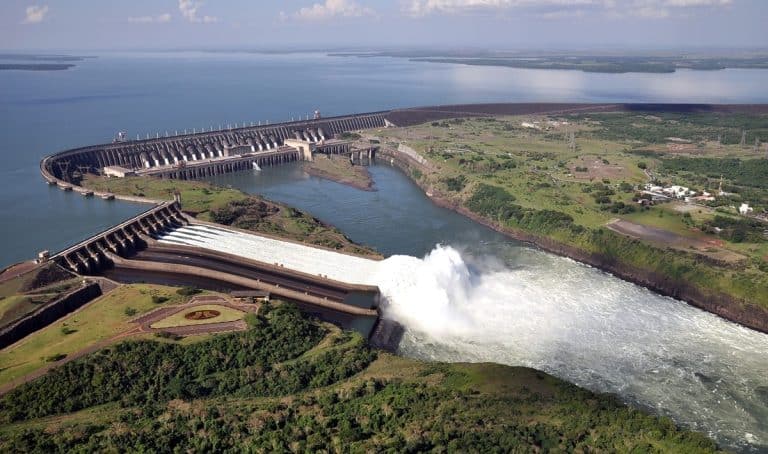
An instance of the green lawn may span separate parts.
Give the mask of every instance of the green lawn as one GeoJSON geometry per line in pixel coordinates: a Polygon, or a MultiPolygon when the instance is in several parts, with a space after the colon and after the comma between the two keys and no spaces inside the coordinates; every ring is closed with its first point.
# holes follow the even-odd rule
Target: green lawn
{"type": "Polygon", "coordinates": [[[178,304],[187,299],[176,294],[174,288],[150,285],[135,285],[122,286],[90,303],[80,310],[26,337],[20,341],[0,351],[0,386],[47,365],[46,358],[59,354],[71,354],[129,329],[128,320],[134,317],[126,314],[126,309],[130,307],[138,314],[147,312],[160,306],[152,302],[153,295],[170,298],[165,304],[178,304]],[[75,331],[68,334],[64,334],[64,328],[75,331]]]}
{"type": "Polygon", "coordinates": [[[217,187],[204,182],[164,179],[144,177],[110,178],[90,175],[82,182],[83,186],[98,191],[164,200],[172,200],[174,193],[178,191],[181,195],[182,202],[186,211],[197,213],[207,213],[209,210],[222,207],[231,201],[245,199],[247,195],[237,190],[217,187]]]}
{"type": "Polygon", "coordinates": [[[242,311],[219,305],[212,304],[210,305],[204,305],[196,306],[184,309],[152,324],[150,328],[158,329],[215,323],[229,322],[243,319],[246,314],[242,311]],[[221,315],[208,319],[202,319],[198,320],[188,319],[184,316],[191,312],[197,312],[200,311],[216,311],[221,315]]]}

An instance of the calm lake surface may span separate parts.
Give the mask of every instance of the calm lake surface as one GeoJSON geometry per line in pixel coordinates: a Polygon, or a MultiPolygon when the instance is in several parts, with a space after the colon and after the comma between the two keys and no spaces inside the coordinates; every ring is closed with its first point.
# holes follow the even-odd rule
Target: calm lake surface
{"type": "Polygon", "coordinates": [[[479,102],[680,102],[753,103],[768,102],[768,70],[681,71],[671,74],[603,74],[410,62],[404,59],[328,57],[323,54],[264,55],[254,54],[163,53],[112,53],[77,63],[73,70],[46,72],[0,71],[0,177],[3,189],[0,193],[0,267],[29,258],[42,249],[59,250],[142,210],[142,206],[85,199],[75,194],[61,194],[57,188],[48,188],[39,176],[38,165],[41,157],[67,148],[111,141],[118,131],[127,131],[130,137],[253,121],[283,121],[319,110],[326,116],[411,106],[479,102]]]}
{"type": "MultiPolygon", "coordinates": [[[[572,261],[519,245],[461,216],[435,206],[401,173],[384,165],[371,167],[379,192],[364,192],[304,175],[296,165],[223,176],[215,180],[295,205],[339,227],[352,238],[392,256],[390,271],[380,284],[392,298],[385,314],[407,326],[400,352],[418,358],[454,361],[491,361],[536,367],[595,390],[609,392],[709,434],[734,450],[768,450],[768,336],[753,332],[572,261]]],[[[768,103],[768,70],[682,71],[671,74],[604,74],[421,63],[397,59],[327,57],[320,54],[262,55],[230,54],[101,54],[66,72],[0,72],[0,145],[2,189],[0,193],[0,267],[31,257],[40,249],[59,250],[147,208],[143,205],[87,199],[46,186],[37,172],[40,157],[66,148],[110,141],[117,131],[126,130],[131,137],[244,122],[290,120],[318,109],[326,116],[410,106],[473,102],[669,102],[768,103]]]]}

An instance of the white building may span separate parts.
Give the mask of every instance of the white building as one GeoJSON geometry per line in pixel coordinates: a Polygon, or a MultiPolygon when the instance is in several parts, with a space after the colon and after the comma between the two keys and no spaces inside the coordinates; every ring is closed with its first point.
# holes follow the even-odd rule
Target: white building
{"type": "Polygon", "coordinates": [[[662,191],[666,194],[673,196],[677,198],[684,198],[689,196],[693,196],[697,193],[695,191],[691,191],[689,188],[677,185],[674,185],[669,187],[663,188],[662,191]]]}
{"type": "Polygon", "coordinates": [[[103,168],[103,174],[108,177],[113,177],[122,178],[130,176],[135,176],[136,172],[130,169],[125,168],[120,166],[107,166],[103,168]]]}
{"type": "Polygon", "coordinates": [[[752,212],[753,212],[753,208],[748,205],[748,203],[742,203],[740,207],[739,208],[739,213],[742,215],[747,215],[752,212]]]}

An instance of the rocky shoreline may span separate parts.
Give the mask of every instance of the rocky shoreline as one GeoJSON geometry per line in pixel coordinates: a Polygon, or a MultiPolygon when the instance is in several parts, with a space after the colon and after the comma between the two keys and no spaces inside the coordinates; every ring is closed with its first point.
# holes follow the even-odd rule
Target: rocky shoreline
{"type": "Polygon", "coordinates": [[[505,227],[487,219],[452,201],[412,177],[411,170],[428,171],[423,165],[400,153],[389,150],[380,150],[378,155],[388,158],[392,164],[404,171],[426,194],[432,202],[442,207],[450,209],[479,223],[519,241],[527,243],[548,252],[570,258],[614,275],[622,279],[647,288],[662,295],[676,298],[696,307],[748,328],[768,334],[768,311],[751,305],[747,305],[727,294],[705,293],[694,287],[659,274],[635,268],[601,255],[587,252],[572,246],[516,229],[505,227]]]}

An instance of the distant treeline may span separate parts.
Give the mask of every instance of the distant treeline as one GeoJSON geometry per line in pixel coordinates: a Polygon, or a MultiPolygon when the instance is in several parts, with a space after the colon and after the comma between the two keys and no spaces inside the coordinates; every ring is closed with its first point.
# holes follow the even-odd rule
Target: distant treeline
{"type": "Polygon", "coordinates": [[[694,143],[715,141],[719,138],[723,145],[739,144],[745,131],[745,145],[752,147],[756,138],[762,142],[768,142],[768,116],[725,113],[669,113],[653,112],[646,115],[634,113],[607,114],[601,113],[573,115],[569,117],[579,121],[590,121],[599,123],[593,131],[582,132],[578,135],[586,135],[605,140],[634,142],[648,144],[668,143],[670,138],[682,138],[694,143]]]}
{"type": "Polygon", "coordinates": [[[395,51],[387,52],[332,53],[328,56],[381,57],[392,57],[407,58],[413,61],[488,66],[541,69],[580,70],[585,72],[616,73],[638,72],[643,73],[670,73],[680,69],[707,70],[719,70],[727,68],[743,68],[768,69],[768,56],[736,57],[680,56],[621,56],[599,55],[579,55],[575,54],[555,55],[524,54],[512,52],[454,51],[445,52],[430,51],[395,51]]]}
{"type": "Polygon", "coordinates": [[[37,71],[53,71],[66,70],[76,66],[77,65],[71,64],[47,63],[0,63],[0,71],[5,70],[37,71]]]}
{"type": "Polygon", "coordinates": [[[768,189],[768,159],[752,159],[744,160],[736,158],[688,158],[681,157],[677,158],[662,158],[663,168],[668,171],[677,172],[689,172],[715,178],[723,177],[738,185],[759,188],[768,189]]]}

